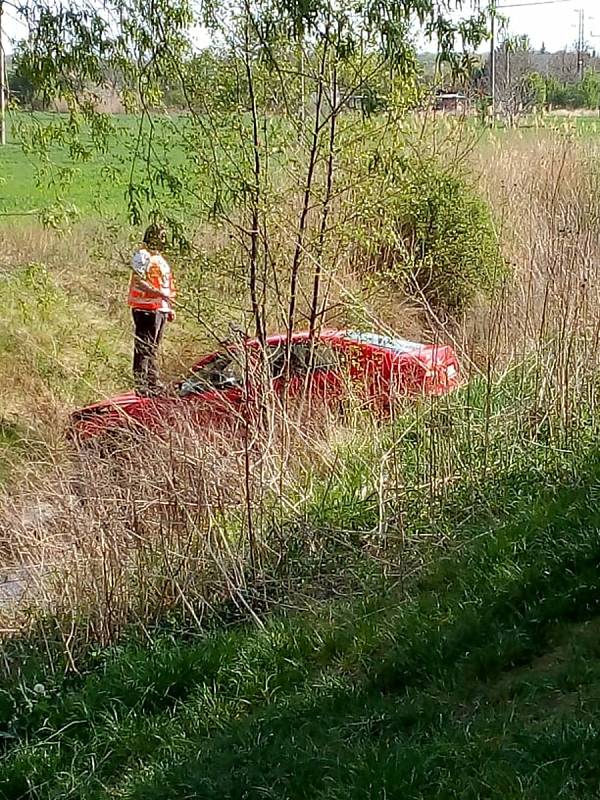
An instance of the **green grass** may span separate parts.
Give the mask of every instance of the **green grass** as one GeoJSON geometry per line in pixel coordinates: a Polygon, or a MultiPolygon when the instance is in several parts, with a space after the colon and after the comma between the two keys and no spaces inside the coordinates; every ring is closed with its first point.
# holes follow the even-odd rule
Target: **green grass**
{"type": "MultiPolygon", "coordinates": [[[[113,218],[123,224],[129,219],[129,185],[152,185],[158,199],[149,203],[168,209],[172,207],[183,220],[189,213],[202,217],[232,200],[226,194],[240,178],[238,172],[240,159],[248,158],[243,135],[225,120],[215,127],[212,122],[204,128],[194,127],[185,116],[157,116],[153,121],[151,169],[147,168],[145,160],[150,144],[150,126],[147,121],[142,124],[141,145],[132,170],[133,156],[140,131],[140,118],[129,115],[115,115],[109,118],[114,130],[109,136],[105,153],[94,148],[90,128],[84,126],[75,138],[78,145],[72,150],[66,114],[11,112],[8,145],[0,151],[0,220],[14,224],[23,216],[39,215],[51,222],[60,221],[59,208],[68,208],[81,218],[113,218]],[[27,152],[21,146],[22,132],[37,134],[36,145],[27,152]],[[176,177],[175,192],[184,191],[178,202],[173,195],[173,186],[164,176],[168,172],[176,177]],[[39,144],[46,136],[50,136],[47,150],[39,144]],[[212,147],[218,139],[217,152],[212,147]]],[[[532,118],[517,130],[506,130],[501,123],[494,131],[481,131],[483,143],[490,135],[504,137],[543,136],[558,132],[587,138],[597,135],[600,130],[600,119],[593,117],[564,117],[547,115],[541,123],[532,118]]],[[[271,162],[278,162],[291,140],[283,122],[273,125],[270,134],[271,162]]],[[[440,118],[437,123],[441,130],[455,127],[460,121],[440,118]]],[[[467,120],[468,130],[480,129],[475,118],[467,120]]],[[[143,204],[149,202],[142,191],[137,199],[143,204]]],[[[236,190],[243,193],[243,182],[236,190]]]]}
{"type": "Polygon", "coordinates": [[[73,163],[58,147],[50,154],[53,164],[45,178],[39,171],[40,166],[34,155],[24,154],[19,145],[13,144],[3,149],[0,155],[0,164],[2,171],[2,179],[0,183],[0,214],[14,221],[15,217],[42,214],[44,210],[64,202],[76,208],[81,217],[109,215],[126,219],[126,207],[125,194],[127,183],[121,178],[116,180],[104,178],[101,173],[102,165],[99,159],[84,163],[73,163]],[[54,186],[53,181],[58,179],[58,167],[74,169],[67,186],[54,186]]]}
{"type": "MultiPolygon", "coordinates": [[[[60,206],[72,210],[77,218],[93,218],[110,217],[124,223],[129,217],[129,185],[153,184],[158,200],[168,207],[172,187],[162,185],[157,175],[164,167],[184,181],[188,166],[180,143],[186,127],[184,117],[159,117],[151,124],[135,116],[115,115],[108,118],[111,128],[105,143],[85,124],[74,136],[69,129],[67,116],[62,114],[13,112],[10,117],[8,145],[0,151],[0,220],[4,217],[14,223],[21,216],[38,215],[52,222],[60,206]],[[150,145],[152,150],[153,173],[148,172],[146,158],[150,145]]],[[[198,199],[187,197],[188,203],[198,199]]]]}
{"type": "MultiPolygon", "coordinates": [[[[125,200],[126,183],[124,178],[109,180],[102,175],[102,167],[124,154],[123,143],[119,143],[108,160],[98,155],[86,162],[70,158],[66,148],[59,143],[49,148],[47,169],[44,173],[44,159],[40,160],[35,152],[28,153],[23,151],[17,131],[18,124],[30,124],[32,128],[45,125],[61,118],[60,115],[41,114],[31,115],[13,113],[10,117],[8,145],[0,151],[1,178],[0,183],[0,215],[7,215],[13,223],[16,215],[37,213],[60,202],[66,202],[76,207],[83,216],[109,214],[122,216],[126,213],[125,200]],[[58,173],[59,168],[71,168],[73,173],[67,185],[63,185],[58,173]]],[[[124,119],[124,128],[129,128],[133,138],[136,119],[124,119]]]]}
{"type": "Polygon", "coordinates": [[[15,420],[7,420],[0,417],[0,485],[7,479],[10,473],[10,469],[15,460],[19,460],[24,457],[27,446],[27,433],[15,420]]]}
{"type": "Polygon", "coordinates": [[[308,611],[268,617],[264,628],[214,625],[201,635],[175,623],[146,644],[133,640],[107,650],[87,653],[78,674],[64,671],[62,658],[23,641],[4,650],[6,674],[0,697],[3,760],[0,775],[0,797],[5,798],[210,798],[456,798],[595,798],[599,783],[600,631],[600,462],[594,448],[571,452],[560,469],[537,467],[525,482],[519,461],[480,487],[478,513],[468,512],[459,486],[438,510],[440,528],[454,531],[419,578],[405,589],[372,582],[370,593],[355,600],[317,602],[308,611]]]}
{"type": "MultiPolygon", "coordinates": [[[[62,284],[45,264],[32,263],[13,269],[9,276],[0,274],[0,286],[7,285],[5,310],[0,325],[0,363],[5,375],[13,374],[15,382],[22,392],[33,392],[40,398],[51,395],[54,399],[71,405],[84,401],[103,387],[109,392],[122,385],[128,377],[129,346],[124,336],[96,303],[96,298],[82,299],[77,292],[62,284]]],[[[15,393],[15,387],[3,387],[15,393]]],[[[92,279],[86,274],[83,279],[92,279]]],[[[105,285],[109,280],[104,276],[105,285]]]]}
{"type": "Polygon", "coordinates": [[[563,134],[573,134],[583,138],[597,135],[600,131],[600,114],[591,115],[587,114],[583,115],[575,112],[570,115],[565,115],[560,113],[550,112],[541,116],[532,114],[526,115],[517,119],[515,128],[509,128],[504,120],[500,118],[493,129],[495,133],[501,133],[507,136],[514,135],[518,130],[522,133],[528,132],[541,134],[554,131],[563,134]]]}
{"type": "MultiPolygon", "coordinates": [[[[39,262],[21,266],[14,266],[9,274],[0,272],[0,289],[4,289],[5,303],[0,325],[0,371],[4,379],[0,391],[0,484],[9,478],[14,468],[28,459],[34,460],[42,455],[44,440],[53,435],[65,424],[63,410],[81,405],[96,397],[106,396],[127,385],[130,380],[129,338],[123,331],[127,323],[125,308],[120,318],[112,319],[90,293],[85,299],[50,267],[39,262]]],[[[93,275],[82,275],[82,280],[92,282],[93,275]]]]}
{"type": "MultiPolygon", "coordinates": [[[[545,128],[552,129],[565,133],[572,133],[584,138],[597,136],[600,131],[600,114],[590,115],[584,115],[562,116],[558,114],[549,113],[547,116],[543,117],[543,125],[545,128]]],[[[535,119],[530,122],[535,125],[535,119]]]]}

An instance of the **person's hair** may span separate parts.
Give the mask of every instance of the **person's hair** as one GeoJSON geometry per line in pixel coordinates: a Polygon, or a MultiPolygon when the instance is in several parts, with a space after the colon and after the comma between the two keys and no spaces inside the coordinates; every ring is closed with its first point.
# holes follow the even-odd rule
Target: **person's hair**
{"type": "Polygon", "coordinates": [[[160,249],[166,243],[166,229],[161,225],[157,223],[153,223],[145,231],[143,239],[143,243],[151,249],[160,249]]]}

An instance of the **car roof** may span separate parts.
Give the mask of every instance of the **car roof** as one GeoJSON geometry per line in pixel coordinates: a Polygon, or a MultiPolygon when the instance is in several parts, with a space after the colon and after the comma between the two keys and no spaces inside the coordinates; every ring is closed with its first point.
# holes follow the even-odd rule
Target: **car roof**
{"type": "MultiPolygon", "coordinates": [[[[335,342],[377,348],[398,353],[418,354],[431,349],[432,345],[426,345],[399,338],[375,333],[341,329],[324,329],[319,332],[317,339],[323,342],[335,342]]],[[[233,341],[223,343],[226,351],[233,352],[244,347],[248,348],[257,349],[262,345],[258,338],[252,337],[239,342],[233,341]]],[[[265,341],[268,347],[286,346],[287,338],[287,333],[280,333],[267,336],[265,341]]],[[[292,345],[310,340],[310,332],[306,330],[293,333],[291,337],[292,345]]],[[[205,363],[218,354],[221,350],[206,355],[196,362],[192,368],[205,363]]]]}
{"type": "MultiPolygon", "coordinates": [[[[390,350],[398,352],[413,353],[424,350],[429,346],[398,337],[375,333],[352,330],[334,329],[324,329],[319,334],[317,338],[322,341],[334,341],[352,343],[390,350]]],[[[274,334],[266,338],[267,345],[272,346],[287,343],[287,334],[274,334]]],[[[303,331],[292,334],[291,342],[296,343],[307,341],[310,336],[310,331],[303,331]]],[[[251,339],[246,341],[247,346],[260,346],[259,339],[251,339]]]]}
{"type": "Polygon", "coordinates": [[[397,352],[408,353],[420,352],[429,346],[417,343],[398,337],[370,332],[352,331],[345,331],[343,335],[345,339],[358,343],[397,352]]]}

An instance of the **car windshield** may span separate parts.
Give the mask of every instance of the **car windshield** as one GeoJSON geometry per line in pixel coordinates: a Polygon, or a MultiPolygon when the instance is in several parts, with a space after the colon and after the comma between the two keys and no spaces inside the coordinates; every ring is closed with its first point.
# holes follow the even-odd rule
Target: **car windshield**
{"type": "Polygon", "coordinates": [[[207,362],[193,369],[190,375],[181,381],[178,387],[178,395],[184,397],[191,394],[196,394],[212,390],[224,390],[243,386],[244,380],[244,368],[243,359],[241,353],[222,352],[217,354],[207,362]]]}
{"type": "Polygon", "coordinates": [[[346,338],[361,344],[368,344],[387,349],[394,350],[398,352],[412,353],[422,350],[422,345],[401,338],[393,337],[372,333],[350,331],[345,334],[346,338]]]}

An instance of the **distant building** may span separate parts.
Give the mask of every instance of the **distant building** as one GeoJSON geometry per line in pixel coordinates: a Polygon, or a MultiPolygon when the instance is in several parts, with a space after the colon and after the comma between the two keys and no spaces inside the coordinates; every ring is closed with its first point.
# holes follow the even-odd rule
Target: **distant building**
{"type": "Polygon", "coordinates": [[[465,114],[470,110],[471,102],[469,98],[463,93],[456,92],[452,93],[441,93],[436,95],[433,102],[433,110],[441,112],[455,114],[465,114]]]}

